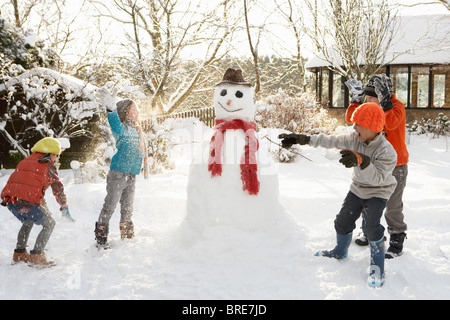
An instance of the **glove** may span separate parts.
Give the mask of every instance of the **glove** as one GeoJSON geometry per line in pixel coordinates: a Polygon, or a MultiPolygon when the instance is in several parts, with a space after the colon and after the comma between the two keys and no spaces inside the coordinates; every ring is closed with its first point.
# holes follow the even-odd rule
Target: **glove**
{"type": "Polygon", "coordinates": [[[305,135],[301,134],[281,134],[277,137],[280,139],[284,139],[282,141],[282,147],[285,148],[289,148],[294,144],[298,144],[302,145],[309,144],[310,140],[310,136],[305,135]]]}
{"type": "Polygon", "coordinates": [[[341,163],[346,167],[349,168],[357,166],[360,166],[361,170],[365,169],[370,163],[370,157],[367,156],[363,154],[360,154],[352,150],[346,149],[344,149],[340,151],[341,155],[342,155],[340,160],[338,161],[341,163]]]}
{"type": "Polygon", "coordinates": [[[389,89],[389,85],[391,81],[387,76],[383,75],[380,77],[376,77],[374,80],[375,93],[377,94],[380,104],[384,111],[387,111],[393,108],[393,104],[391,100],[391,93],[389,89]]]}
{"type": "Polygon", "coordinates": [[[362,103],[363,101],[364,89],[361,81],[355,80],[356,79],[346,80],[345,84],[348,88],[350,93],[350,102],[353,103],[362,103]]]}
{"type": "Polygon", "coordinates": [[[108,89],[104,87],[102,87],[97,91],[95,95],[96,97],[96,101],[101,105],[105,106],[108,112],[112,112],[116,110],[116,101],[117,101],[116,97],[118,90],[117,88],[114,89],[112,93],[110,93],[108,89]]]}
{"type": "Polygon", "coordinates": [[[72,218],[69,211],[68,207],[64,207],[66,208],[61,209],[62,216],[72,222],[75,222],[75,219],[72,218]]]}

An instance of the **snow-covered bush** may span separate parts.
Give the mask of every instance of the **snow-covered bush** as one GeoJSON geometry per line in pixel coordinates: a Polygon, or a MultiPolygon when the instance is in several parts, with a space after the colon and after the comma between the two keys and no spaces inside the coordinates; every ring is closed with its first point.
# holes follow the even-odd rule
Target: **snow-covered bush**
{"type": "Polygon", "coordinates": [[[327,111],[318,104],[315,99],[315,95],[311,92],[304,92],[293,97],[288,95],[280,89],[276,94],[268,97],[263,101],[256,102],[255,119],[259,126],[266,128],[276,128],[298,133],[313,134],[322,133],[331,134],[335,128],[337,121],[329,116],[327,111]]]}
{"type": "MultiPolygon", "coordinates": [[[[305,92],[293,97],[290,96],[280,89],[277,94],[267,97],[263,102],[256,102],[255,120],[261,128],[276,128],[295,133],[314,134],[322,133],[331,134],[336,127],[337,120],[328,115],[327,111],[318,104],[315,99],[315,95],[311,92],[305,92]]],[[[279,147],[277,151],[271,150],[272,155],[280,162],[292,162],[300,155],[300,147],[295,145],[289,151],[279,147]]]]}
{"type": "Polygon", "coordinates": [[[417,133],[418,135],[423,134],[429,134],[427,133],[433,134],[433,137],[448,136],[450,132],[450,123],[447,116],[443,113],[439,113],[435,119],[428,119],[426,120],[422,118],[421,121],[415,120],[409,127],[408,131],[411,132],[417,133]]]}
{"type": "Polygon", "coordinates": [[[75,78],[44,68],[35,68],[14,77],[5,76],[0,83],[0,99],[6,103],[0,107],[0,132],[15,150],[19,151],[24,156],[29,155],[29,150],[35,142],[46,136],[71,138],[79,136],[85,136],[90,134],[93,118],[101,111],[93,96],[95,87],[75,78]]]}
{"type": "Polygon", "coordinates": [[[422,127],[422,123],[426,120],[423,119],[419,122],[418,120],[414,120],[414,122],[413,123],[409,125],[407,123],[408,130],[409,132],[413,132],[419,135],[428,133],[427,132],[427,131],[423,125],[422,127]]]}
{"type": "Polygon", "coordinates": [[[37,67],[53,67],[57,58],[56,53],[50,49],[46,49],[43,42],[38,40],[36,34],[30,30],[24,32],[20,29],[15,27],[2,18],[0,16],[0,53],[2,53],[4,61],[21,66],[25,70],[37,67]]]}
{"type": "Polygon", "coordinates": [[[300,146],[296,145],[293,145],[292,147],[288,149],[284,148],[278,148],[277,152],[270,150],[270,152],[274,158],[276,160],[277,160],[282,163],[288,163],[295,162],[300,153],[300,146]]]}
{"type": "Polygon", "coordinates": [[[156,119],[153,119],[147,129],[146,132],[148,147],[149,165],[151,174],[161,173],[165,169],[173,169],[174,165],[170,160],[169,153],[171,131],[173,128],[170,119],[162,124],[157,123],[156,119]]]}

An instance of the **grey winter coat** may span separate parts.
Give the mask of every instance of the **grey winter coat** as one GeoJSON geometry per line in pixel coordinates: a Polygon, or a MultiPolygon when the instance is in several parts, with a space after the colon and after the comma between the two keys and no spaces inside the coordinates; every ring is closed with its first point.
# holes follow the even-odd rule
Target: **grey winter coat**
{"type": "Polygon", "coordinates": [[[334,148],[343,149],[349,149],[370,157],[370,163],[363,171],[359,166],[355,166],[352,178],[352,183],[349,190],[362,199],[368,199],[373,197],[389,199],[395,188],[397,183],[392,173],[396,165],[397,157],[395,150],[381,133],[373,140],[367,144],[360,142],[357,133],[353,133],[346,135],[327,136],[322,134],[311,136],[310,145],[314,147],[334,148]]]}

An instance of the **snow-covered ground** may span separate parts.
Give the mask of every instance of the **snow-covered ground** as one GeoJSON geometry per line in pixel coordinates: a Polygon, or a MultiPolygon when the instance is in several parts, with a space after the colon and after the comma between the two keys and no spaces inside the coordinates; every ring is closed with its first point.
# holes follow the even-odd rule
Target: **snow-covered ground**
{"type": "MultiPolygon", "coordinates": [[[[190,159],[194,144],[183,144],[174,149],[172,156],[177,168],[146,179],[138,177],[134,219],[136,238],[124,242],[120,240],[118,223],[120,215],[117,208],[110,225],[111,250],[99,251],[95,248],[93,230],[106,193],[105,182],[75,184],[72,169],[59,172],[65,185],[71,213],[78,222],[72,223],[62,218],[50,190],[46,191],[48,202],[57,223],[47,247],[47,256],[58,264],[53,268],[38,270],[22,264],[10,265],[20,223],[6,208],[0,207],[1,222],[0,227],[0,299],[271,299],[450,299],[450,155],[445,138],[436,139],[413,135],[409,145],[410,158],[408,182],[404,197],[406,222],[409,228],[403,256],[386,262],[386,282],[382,288],[372,289],[366,285],[369,249],[352,244],[347,259],[341,261],[313,256],[315,250],[332,248],[335,244],[334,219],[349,188],[351,172],[338,162],[338,155],[321,148],[302,147],[300,151],[314,162],[301,158],[295,163],[279,165],[280,200],[286,210],[286,215],[279,224],[265,231],[247,231],[224,226],[209,227],[200,235],[183,222],[186,215],[186,189],[188,181],[190,159]]],[[[29,244],[31,248],[41,226],[36,226],[31,234],[29,244]]],[[[11,171],[3,171],[0,180],[0,188],[4,186],[11,171]]]]}

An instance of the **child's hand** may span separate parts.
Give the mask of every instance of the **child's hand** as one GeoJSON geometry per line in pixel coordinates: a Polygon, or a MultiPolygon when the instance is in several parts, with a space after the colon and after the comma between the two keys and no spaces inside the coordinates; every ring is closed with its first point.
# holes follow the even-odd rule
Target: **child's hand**
{"type": "Polygon", "coordinates": [[[310,137],[306,135],[300,134],[281,134],[277,137],[280,139],[284,139],[282,141],[282,147],[285,148],[289,148],[294,144],[298,144],[302,145],[309,144],[310,140],[310,137]]]}
{"type": "Polygon", "coordinates": [[[392,95],[391,94],[389,90],[390,79],[383,75],[383,76],[379,78],[375,78],[374,81],[375,91],[378,97],[380,104],[384,111],[387,111],[393,108],[393,104],[390,99],[392,95]]]}
{"type": "Polygon", "coordinates": [[[345,84],[348,88],[350,93],[350,102],[353,103],[362,103],[363,101],[364,89],[361,81],[359,81],[355,79],[351,79],[346,81],[345,84]]]}
{"type": "Polygon", "coordinates": [[[360,166],[361,170],[365,169],[370,163],[370,157],[367,156],[363,154],[360,154],[352,150],[346,149],[344,149],[340,151],[341,155],[342,155],[340,160],[338,161],[341,163],[346,167],[349,168],[357,166],[360,166]]]}
{"type": "Polygon", "coordinates": [[[118,90],[119,89],[115,88],[111,94],[108,89],[104,87],[102,87],[97,91],[96,96],[96,101],[101,105],[105,106],[108,112],[112,112],[116,110],[116,97],[118,90]]]}
{"type": "Polygon", "coordinates": [[[64,207],[66,208],[62,208],[61,211],[63,217],[68,219],[69,221],[74,222],[75,222],[75,218],[74,220],[70,214],[68,207],[64,207]]]}

